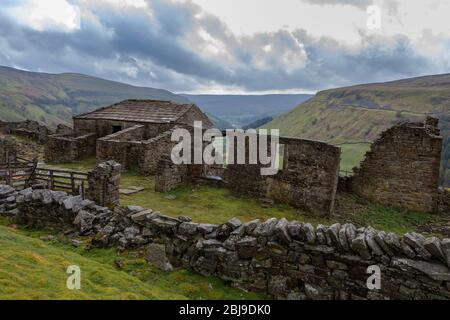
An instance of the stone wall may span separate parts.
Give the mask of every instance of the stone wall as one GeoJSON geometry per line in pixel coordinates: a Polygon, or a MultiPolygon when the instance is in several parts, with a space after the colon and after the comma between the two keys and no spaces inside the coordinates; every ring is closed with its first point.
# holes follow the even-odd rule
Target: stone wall
{"type": "Polygon", "coordinates": [[[359,168],[354,168],[354,176],[352,180],[352,191],[358,195],[378,204],[426,212],[435,212],[438,208],[438,186],[442,144],[442,139],[439,135],[438,127],[438,119],[428,118],[425,123],[402,123],[391,128],[382,133],[380,138],[372,144],[371,149],[366,155],[359,168]]]}
{"type": "Polygon", "coordinates": [[[450,215],[450,189],[439,188],[438,201],[438,209],[439,213],[447,215],[450,215]]]}
{"type": "Polygon", "coordinates": [[[291,138],[280,137],[280,144],[284,152],[281,156],[283,163],[282,167],[276,175],[270,176],[262,176],[260,172],[261,165],[239,164],[228,165],[225,175],[225,179],[229,187],[240,193],[246,193],[254,196],[270,198],[318,215],[330,215],[333,211],[339,173],[340,157],[340,149],[322,142],[291,138]]]}
{"type": "Polygon", "coordinates": [[[175,143],[171,141],[172,130],[166,131],[150,139],[145,139],[146,135],[146,127],[142,125],[136,125],[114,134],[98,139],[97,144],[97,163],[109,160],[115,160],[121,164],[123,170],[127,170],[136,168],[141,175],[155,175],[157,171],[158,160],[164,155],[169,155],[175,143]]]}
{"type": "Polygon", "coordinates": [[[58,124],[56,130],[55,129],[55,134],[66,135],[72,135],[74,132],[73,128],[70,127],[63,124],[58,124]]]}
{"type": "Polygon", "coordinates": [[[138,168],[140,174],[145,175],[154,175],[158,174],[157,168],[159,159],[164,156],[171,154],[172,148],[177,144],[171,141],[171,137],[173,130],[169,130],[151,139],[142,142],[142,148],[139,155],[139,161],[138,168]]]}
{"type": "Polygon", "coordinates": [[[16,141],[13,137],[7,136],[0,138],[0,163],[4,163],[2,164],[16,162],[17,160],[17,145],[16,141]]]}
{"type": "Polygon", "coordinates": [[[315,228],[309,224],[272,218],[264,222],[257,220],[244,223],[235,218],[221,225],[194,223],[187,217],[173,218],[135,206],[117,207],[112,211],[91,201],[67,195],[63,192],[27,189],[17,192],[9,186],[0,186],[0,212],[20,223],[38,227],[50,227],[64,230],[76,228],[80,234],[93,236],[92,245],[102,247],[115,246],[122,250],[142,247],[154,241],[163,241],[168,259],[173,265],[188,268],[203,275],[214,275],[239,287],[267,294],[271,297],[281,299],[450,299],[450,239],[426,238],[418,233],[409,233],[399,237],[394,234],[367,228],[357,228],[351,224],[335,224],[329,227],[320,225],[315,228]],[[381,288],[372,290],[367,288],[368,266],[377,265],[381,271],[381,288]]]}
{"type": "Polygon", "coordinates": [[[77,135],[57,135],[57,134],[49,136],[45,144],[44,154],[44,158],[46,162],[54,163],[69,162],[74,160],[78,160],[95,155],[96,145],[96,135],[92,133],[91,134],[77,135]]]}
{"type": "Polygon", "coordinates": [[[40,143],[46,143],[47,137],[53,133],[50,129],[43,125],[42,125],[36,121],[31,120],[27,120],[22,122],[6,122],[0,121],[0,131],[6,134],[14,134],[27,137],[35,140],[40,143]]]}
{"type": "Polygon", "coordinates": [[[189,178],[188,169],[188,165],[175,165],[171,159],[169,155],[164,155],[158,160],[157,173],[155,177],[155,190],[158,192],[168,192],[179,186],[185,184],[189,178]]]}
{"type": "Polygon", "coordinates": [[[103,206],[112,207],[119,204],[119,195],[121,171],[121,165],[114,161],[108,161],[103,163],[98,164],[93,170],[88,173],[88,181],[89,187],[87,193],[87,198],[103,206]]]}
{"type": "Polygon", "coordinates": [[[134,167],[137,167],[142,147],[142,142],[145,132],[145,127],[142,125],[135,125],[135,126],[128,128],[114,134],[98,139],[96,152],[97,162],[100,163],[105,161],[112,160],[119,162],[122,166],[122,170],[128,170],[134,167]]]}
{"type": "Polygon", "coordinates": [[[99,138],[105,137],[114,134],[113,129],[114,126],[119,127],[123,130],[133,127],[137,125],[142,125],[145,127],[143,140],[150,139],[174,127],[175,123],[142,123],[122,121],[104,120],[97,120],[77,119],[73,119],[74,123],[74,131],[82,133],[96,133],[99,138]]]}

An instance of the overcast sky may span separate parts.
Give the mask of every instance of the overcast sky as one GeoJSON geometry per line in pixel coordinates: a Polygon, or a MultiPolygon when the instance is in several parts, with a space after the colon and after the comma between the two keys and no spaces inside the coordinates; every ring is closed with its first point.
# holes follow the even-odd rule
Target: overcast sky
{"type": "Polygon", "coordinates": [[[199,0],[0,0],[0,64],[33,71],[52,72],[78,72],[133,84],[167,89],[175,92],[222,93],[314,92],[323,89],[360,83],[391,80],[422,75],[450,72],[450,0],[199,0]],[[368,28],[367,21],[373,16],[366,9],[375,4],[381,12],[381,29],[368,28]]]}

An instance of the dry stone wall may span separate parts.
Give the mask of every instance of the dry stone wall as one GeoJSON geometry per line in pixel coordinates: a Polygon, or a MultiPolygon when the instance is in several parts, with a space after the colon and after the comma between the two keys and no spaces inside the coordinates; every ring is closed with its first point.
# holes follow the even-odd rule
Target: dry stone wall
{"type": "Polygon", "coordinates": [[[179,186],[180,186],[188,182],[187,179],[189,179],[188,169],[188,165],[175,165],[170,158],[170,156],[165,155],[160,158],[158,162],[157,170],[157,174],[155,177],[155,190],[158,192],[168,192],[179,186]]]}
{"type": "Polygon", "coordinates": [[[138,161],[142,148],[142,144],[141,140],[143,139],[145,132],[145,127],[142,125],[136,125],[114,134],[98,139],[96,152],[97,162],[99,163],[110,160],[118,161],[122,166],[122,170],[127,170],[138,166],[138,161]]]}
{"type": "Polygon", "coordinates": [[[158,162],[163,156],[167,156],[171,154],[172,148],[177,144],[171,141],[171,137],[173,130],[169,130],[149,140],[142,142],[142,147],[141,151],[139,155],[139,160],[138,169],[140,174],[145,175],[152,175],[159,174],[158,167],[158,162]]]}
{"type": "Polygon", "coordinates": [[[112,207],[119,204],[119,195],[121,171],[121,165],[114,161],[109,161],[98,164],[93,170],[88,173],[88,182],[89,186],[87,194],[87,198],[90,199],[103,206],[112,207]]]}
{"type": "Polygon", "coordinates": [[[58,135],[58,134],[48,136],[45,144],[44,153],[44,158],[46,162],[56,163],[69,162],[75,160],[80,160],[95,154],[97,137],[92,133],[81,135],[72,134],[66,135],[62,134],[58,135]]]}
{"type": "Polygon", "coordinates": [[[425,123],[404,123],[393,127],[382,133],[381,138],[374,142],[361,164],[360,168],[355,168],[351,188],[354,193],[373,202],[388,206],[398,207],[416,211],[433,212],[438,211],[438,189],[442,144],[442,139],[439,135],[438,120],[429,117],[425,123]]]}
{"type": "Polygon", "coordinates": [[[438,210],[441,214],[450,215],[450,189],[441,188],[440,190],[439,188],[438,201],[438,210]]]}
{"type": "Polygon", "coordinates": [[[191,269],[203,275],[213,275],[246,289],[265,293],[274,298],[285,299],[450,299],[450,239],[426,238],[418,233],[409,233],[399,237],[394,234],[376,230],[372,228],[357,228],[351,224],[326,226],[320,225],[315,228],[310,224],[273,218],[263,222],[258,220],[243,223],[237,219],[232,219],[226,223],[219,225],[192,222],[188,217],[173,218],[137,206],[117,207],[113,210],[97,205],[92,201],[67,195],[63,192],[27,189],[19,192],[8,186],[0,186],[0,212],[20,223],[38,227],[55,228],[59,230],[76,230],[82,235],[93,236],[92,245],[101,247],[116,246],[120,249],[138,248],[162,240],[165,244],[167,257],[173,266],[180,266],[191,269]],[[381,271],[381,288],[372,290],[367,288],[368,266],[377,265],[381,271]]]}
{"type": "Polygon", "coordinates": [[[166,131],[150,139],[146,140],[146,127],[142,125],[137,125],[121,131],[117,133],[98,139],[97,146],[97,162],[100,163],[109,160],[115,160],[121,164],[123,170],[128,170],[132,168],[137,168],[138,172],[143,175],[153,175],[157,173],[157,167],[159,159],[164,155],[170,155],[172,148],[175,144],[171,139],[172,130],[166,131]]]}
{"type": "Polygon", "coordinates": [[[46,143],[47,137],[53,133],[50,129],[43,125],[42,125],[36,121],[31,120],[27,120],[22,122],[4,122],[0,121],[0,131],[6,134],[14,134],[27,137],[35,140],[40,143],[46,143]]]}
{"type": "Polygon", "coordinates": [[[282,156],[283,166],[277,174],[272,176],[262,176],[260,171],[261,165],[241,164],[235,164],[227,166],[225,179],[229,187],[240,193],[245,193],[259,197],[264,197],[277,200],[318,215],[329,215],[333,212],[335,196],[338,182],[340,158],[340,149],[322,142],[290,138],[280,137],[280,143],[283,147],[284,152],[282,156]]]}

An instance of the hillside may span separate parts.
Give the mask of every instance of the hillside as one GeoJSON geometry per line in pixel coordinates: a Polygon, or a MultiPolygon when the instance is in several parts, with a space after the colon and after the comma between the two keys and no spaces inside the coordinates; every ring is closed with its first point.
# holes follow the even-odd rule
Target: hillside
{"type": "Polygon", "coordinates": [[[363,154],[368,148],[368,142],[374,141],[382,131],[400,121],[411,120],[423,120],[426,115],[433,115],[439,117],[442,134],[445,140],[444,161],[442,173],[442,182],[450,183],[450,74],[443,74],[402,80],[384,83],[367,84],[329,90],[320,92],[313,98],[268,124],[266,128],[279,128],[283,135],[296,136],[305,138],[322,140],[336,144],[343,144],[345,148],[349,147],[348,143],[359,142],[359,145],[352,145],[350,149],[359,154],[351,155],[356,159],[361,159],[363,154]]]}
{"type": "Polygon", "coordinates": [[[50,126],[54,126],[59,123],[68,123],[73,115],[85,112],[129,98],[167,100],[187,102],[187,99],[176,95],[166,90],[138,87],[80,74],[67,73],[63,74],[52,74],[29,72],[0,66],[0,120],[7,121],[19,121],[30,119],[39,121],[50,126]]]}
{"type": "Polygon", "coordinates": [[[201,95],[179,94],[197,104],[204,112],[211,114],[224,120],[230,123],[235,127],[242,127],[260,119],[270,116],[274,117],[291,110],[296,106],[312,97],[312,95],[304,94],[283,94],[261,95],[201,95]]]}

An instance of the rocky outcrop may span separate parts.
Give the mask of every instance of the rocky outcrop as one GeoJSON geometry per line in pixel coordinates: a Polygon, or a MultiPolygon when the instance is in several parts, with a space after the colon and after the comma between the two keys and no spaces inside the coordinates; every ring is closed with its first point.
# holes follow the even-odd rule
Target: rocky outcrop
{"type": "MultiPolygon", "coordinates": [[[[0,212],[21,223],[37,227],[52,227],[60,230],[73,229],[82,235],[93,236],[92,245],[102,247],[114,246],[122,249],[143,247],[155,241],[164,243],[167,256],[172,265],[191,269],[203,275],[215,275],[238,286],[254,291],[262,292],[279,299],[450,299],[450,239],[426,238],[418,233],[409,233],[401,237],[371,228],[357,228],[351,224],[335,224],[329,227],[320,225],[315,228],[310,224],[273,218],[266,221],[256,220],[244,223],[235,218],[221,225],[194,223],[187,217],[171,217],[137,206],[117,207],[113,210],[99,206],[91,201],[50,190],[28,189],[18,192],[7,186],[0,186],[0,212]],[[376,265],[381,269],[381,288],[372,290],[367,287],[368,267],[376,265]]],[[[170,266],[165,264],[164,269],[171,270],[170,266]]]]}

